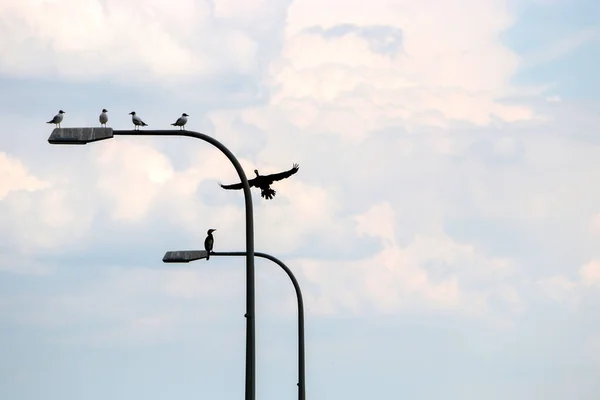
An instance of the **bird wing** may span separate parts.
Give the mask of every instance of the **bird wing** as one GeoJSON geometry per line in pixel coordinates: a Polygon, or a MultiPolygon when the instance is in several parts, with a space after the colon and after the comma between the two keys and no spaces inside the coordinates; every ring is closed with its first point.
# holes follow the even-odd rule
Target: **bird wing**
{"type": "Polygon", "coordinates": [[[234,190],[238,190],[243,188],[243,184],[241,183],[226,185],[219,183],[219,184],[223,189],[234,190]]]}
{"type": "MultiPolygon", "coordinates": [[[[220,183],[219,184],[222,188],[227,189],[232,189],[236,190],[243,189],[243,183],[239,182],[241,183],[232,184],[228,185],[224,185],[220,183]]],[[[255,185],[257,177],[252,179],[248,180],[249,186],[252,187],[259,187],[255,185]]]]}
{"type": "Polygon", "coordinates": [[[290,170],[274,174],[262,176],[267,180],[268,180],[272,182],[281,180],[289,177],[297,172],[299,168],[298,164],[294,163],[292,168],[290,170]]]}
{"type": "Polygon", "coordinates": [[[136,115],[132,117],[133,123],[136,125],[147,126],[147,125],[141,118],[136,115]]]}

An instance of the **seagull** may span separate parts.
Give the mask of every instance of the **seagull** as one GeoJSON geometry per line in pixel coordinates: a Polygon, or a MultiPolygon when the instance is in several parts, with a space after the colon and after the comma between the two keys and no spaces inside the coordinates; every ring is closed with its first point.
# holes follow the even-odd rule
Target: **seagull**
{"type": "Polygon", "coordinates": [[[62,121],[64,116],[63,115],[65,112],[63,110],[59,110],[58,114],[55,115],[51,120],[46,123],[51,124],[55,124],[56,126],[56,127],[60,128],[60,124],[62,121]]]}
{"type": "MultiPolygon", "coordinates": [[[[247,181],[250,187],[255,187],[261,189],[261,196],[267,200],[274,198],[277,192],[270,187],[273,182],[285,179],[298,172],[299,166],[296,162],[290,170],[278,173],[267,175],[259,175],[258,170],[254,170],[256,177],[247,181]]],[[[232,190],[238,190],[243,188],[243,184],[241,182],[236,184],[227,185],[219,184],[223,189],[232,190]]]]}
{"type": "Polygon", "coordinates": [[[176,122],[171,124],[173,126],[179,126],[181,131],[181,129],[185,130],[185,126],[187,122],[187,117],[189,117],[190,116],[185,113],[183,113],[182,116],[177,119],[176,122]]]}
{"type": "Polygon", "coordinates": [[[106,109],[102,109],[102,112],[99,117],[99,121],[101,124],[101,126],[106,127],[106,125],[108,121],[107,111],[106,109]]]}
{"type": "Polygon", "coordinates": [[[206,260],[208,261],[210,257],[210,253],[212,252],[214,243],[214,239],[212,233],[213,232],[217,230],[215,229],[209,229],[207,232],[207,236],[204,243],[205,251],[206,249],[207,255],[206,260]]]}
{"type": "Polygon", "coordinates": [[[132,115],[132,121],[134,125],[134,131],[135,129],[139,130],[139,126],[149,126],[144,122],[142,121],[140,117],[136,116],[136,112],[134,111],[133,111],[128,115],[132,115]]]}

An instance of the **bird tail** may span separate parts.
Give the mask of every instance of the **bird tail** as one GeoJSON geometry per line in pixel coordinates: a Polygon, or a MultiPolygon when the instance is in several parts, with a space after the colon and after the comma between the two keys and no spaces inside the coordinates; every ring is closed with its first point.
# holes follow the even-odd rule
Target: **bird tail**
{"type": "Polygon", "coordinates": [[[177,124],[176,123],[172,123],[171,126],[177,126],[177,124]]]}
{"type": "Polygon", "coordinates": [[[210,257],[210,252],[207,252],[207,255],[206,260],[208,261],[210,257]]]}
{"type": "Polygon", "coordinates": [[[55,122],[51,120],[51,121],[46,122],[46,123],[51,124],[52,124],[55,122]]]}
{"type": "Polygon", "coordinates": [[[266,200],[270,200],[274,198],[276,194],[276,191],[270,188],[265,189],[261,190],[261,197],[265,198],[266,200]]]}

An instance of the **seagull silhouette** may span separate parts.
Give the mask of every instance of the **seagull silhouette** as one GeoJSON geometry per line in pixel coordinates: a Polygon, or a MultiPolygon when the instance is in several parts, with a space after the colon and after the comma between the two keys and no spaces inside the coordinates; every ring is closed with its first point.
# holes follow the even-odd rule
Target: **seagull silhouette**
{"type": "Polygon", "coordinates": [[[181,117],[178,118],[175,122],[170,125],[175,126],[179,126],[181,131],[181,129],[185,130],[185,126],[187,122],[187,117],[189,117],[190,116],[185,113],[183,113],[181,117]]]}
{"type": "Polygon", "coordinates": [[[58,114],[55,115],[51,120],[46,123],[50,124],[54,124],[57,125],[55,126],[60,128],[60,124],[62,121],[64,116],[63,115],[65,112],[63,110],[59,110],[58,114]]]}
{"type": "Polygon", "coordinates": [[[148,126],[145,122],[141,120],[141,118],[137,116],[135,111],[133,111],[128,115],[132,115],[132,121],[134,125],[134,130],[139,130],[139,127],[142,126],[148,126]]]}
{"type": "Polygon", "coordinates": [[[99,117],[99,121],[101,125],[101,126],[106,127],[108,120],[107,110],[106,109],[102,109],[102,111],[99,117]]]}

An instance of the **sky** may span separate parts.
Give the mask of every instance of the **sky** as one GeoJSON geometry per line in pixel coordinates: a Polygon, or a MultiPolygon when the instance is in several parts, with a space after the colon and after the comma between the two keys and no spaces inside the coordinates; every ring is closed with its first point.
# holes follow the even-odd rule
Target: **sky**
{"type": "MultiPolygon", "coordinates": [[[[52,146],[46,141],[54,126],[46,124],[60,109],[66,111],[62,127],[99,126],[98,115],[106,107],[113,129],[132,129],[129,113],[134,110],[152,129],[167,129],[183,111],[190,115],[187,128],[213,136],[237,155],[247,174],[280,172],[299,162],[298,174],[275,184],[276,198],[266,201],[253,191],[256,250],[277,256],[295,272],[305,297],[307,399],[596,400],[600,391],[600,221],[600,78],[600,2],[589,0],[215,0],[0,0],[0,398],[13,400],[240,399],[244,396],[245,300],[245,259],[213,258],[183,265],[161,263],[166,250],[201,249],[208,228],[215,228],[215,252],[245,250],[243,193],[222,190],[217,183],[237,183],[236,171],[217,149],[189,138],[120,137],[84,146],[52,146]]],[[[257,400],[297,399],[297,318],[294,292],[288,278],[274,263],[256,259],[257,400]]]]}

